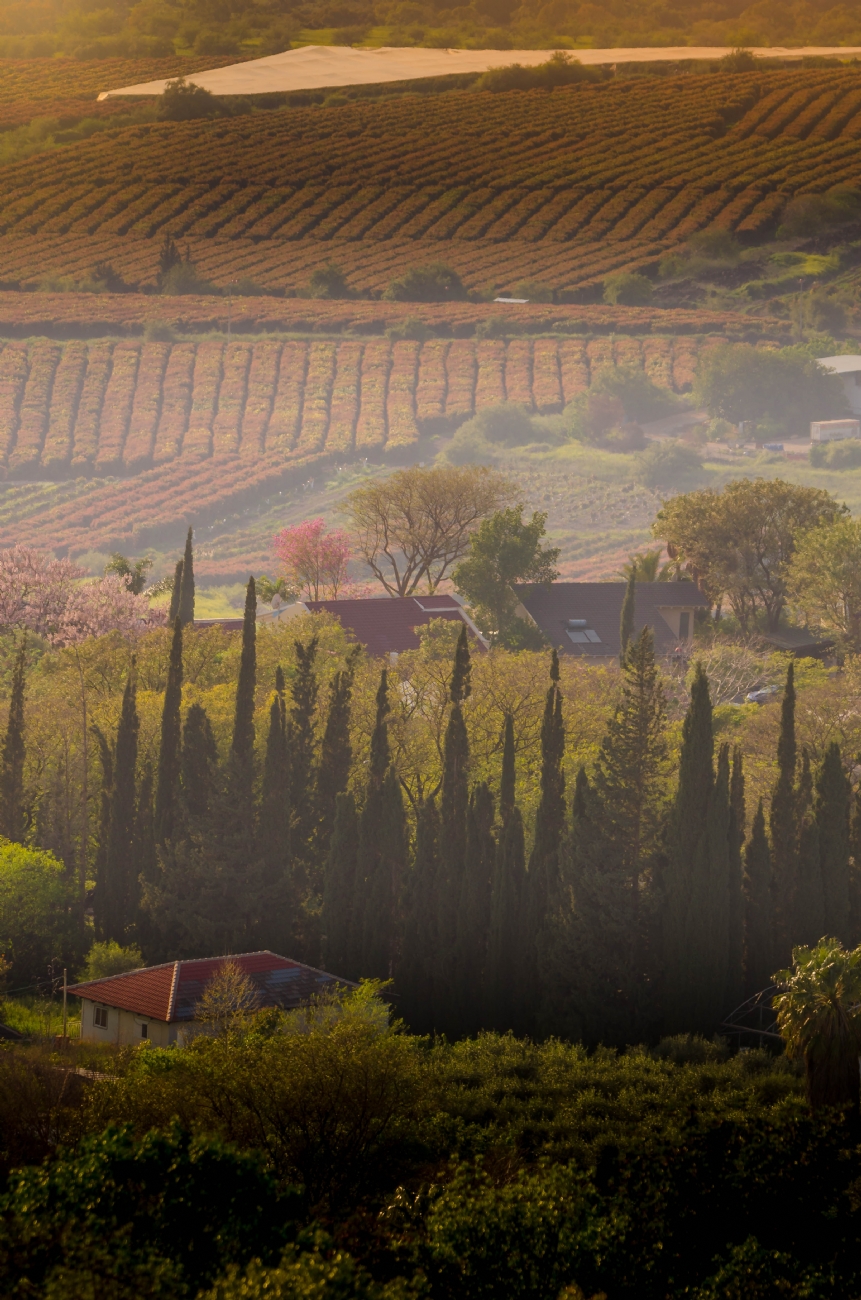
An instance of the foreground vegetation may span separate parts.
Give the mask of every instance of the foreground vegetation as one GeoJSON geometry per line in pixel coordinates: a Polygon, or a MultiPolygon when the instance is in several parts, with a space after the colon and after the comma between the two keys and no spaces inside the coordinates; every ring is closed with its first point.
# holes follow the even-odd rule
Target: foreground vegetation
{"type": "Polygon", "coordinates": [[[787,1061],[756,1050],[731,1057],[723,1047],[684,1037],[618,1054],[488,1035],[452,1045],[409,1037],[377,1009],[372,987],[363,989],[336,1016],[330,1005],[284,1017],[270,1012],[181,1050],[145,1048],[102,1056],[99,1070],[109,1076],[70,1093],[53,1084],[45,1059],[21,1050],[0,1056],[0,1143],[7,1165],[51,1156],[48,1165],[12,1176],[3,1209],[0,1261],[5,1288],[24,1285],[35,1295],[187,1296],[212,1287],[216,1297],[470,1297],[677,1296],[786,1296],[856,1295],[858,1245],[854,1187],[857,1120],[838,1111],[809,1116],[797,1070],[787,1061]]]}

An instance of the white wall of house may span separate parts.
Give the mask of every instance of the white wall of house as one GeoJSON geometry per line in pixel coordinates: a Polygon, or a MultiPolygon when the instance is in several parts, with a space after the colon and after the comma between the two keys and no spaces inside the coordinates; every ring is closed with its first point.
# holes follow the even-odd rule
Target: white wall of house
{"type": "Polygon", "coordinates": [[[659,606],[659,611],[664,621],[670,628],[674,636],[678,642],[690,645],[693,641],[694,623],[694,610],[693,606],[687,609],[674,606],[665,607],[659,606]],[[683,620],[682,615],[686,615],[686,620],[683,620]],[[686,630],[683,625],[686,621],[686,630]]]}
{"type": "Polygon", "coordinates": [[[168,1046],[177,1040],[177,1026],[154,1018],[139,1015],[133,1012],[112,1007],[82,998],[81,1017],[81,1038],[88,1041],[109,1043],[121,1045],[135,1045],[148,1041],[159,1047],[168,1046]],[[106,1019],[106,1025],[98,1022],[106,1019]]]}

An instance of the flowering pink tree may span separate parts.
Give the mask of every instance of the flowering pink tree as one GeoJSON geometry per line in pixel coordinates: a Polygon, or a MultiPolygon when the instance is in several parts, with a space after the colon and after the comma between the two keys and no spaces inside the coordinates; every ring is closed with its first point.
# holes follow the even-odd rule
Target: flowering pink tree
{"type": "Polygon", "coordinates": [[[327,533],[323,519],[317,518],[282,530],[274,539],[273,548],[281,563],[284,575],[289,585],[309,599],[336,598],[339,592],[348,585],[348,566],[350,555],[349,539],[343,530],[337,529],[327,533]]]}
{"type": "Polygon", "coordinates": [[[57,645],[67,645],[112,631],[130,635],[164,620],[163,616],[150,611],[147,596],[133,594],[125,580],[113,574],[90,582],[82,582],[85,571],[67,559],[59,560],[44,556],[31,548],[19,545],[0,551],[0,626],[27,629],[57,645]]]}

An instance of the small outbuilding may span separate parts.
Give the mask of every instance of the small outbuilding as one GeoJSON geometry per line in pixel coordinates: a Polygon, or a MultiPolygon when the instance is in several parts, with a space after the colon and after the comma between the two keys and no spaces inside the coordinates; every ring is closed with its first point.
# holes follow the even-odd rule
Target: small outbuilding
{"type": "MultiPolygon", "coordinates": [[[[519,600],[518,615],[536,625],[560,653],[595,659],[618,659],[621,649],[621,614],[627,583],[621,581],[589,583],[561,582],[548,585],[519,584],[513,588],[519,600]]],[[[638,635],[646,625],[653,629],[656,655],[665,656],[686,652],[692,647],[695,611],[709,608],[709,603],[692,581],[640,582],[635,583],[634,634],[638,635]]]]}
{"type": "Polygon", "coordinates": [[[207,985],[228,964],[236,965],[255,987],[258,1009],[275,1007],[289,1011],[308,1004],[315,995],[332,986],[353,987],[351,982],[265,950],[258,952],[170,962],[71,986],[67,992],[81,999],[81,1039],[123,1045],[150,1041],[159,1047],[183,1042],[200,1026],[197,1017],[198,1003],[207,985]]]}
{"type": "Polygon", "coordinates": [[[819,363],[822,367],[840,376],[850,410],[856,415],[861,415],[861,355],[843,355],[820,358],[819,363]]]}

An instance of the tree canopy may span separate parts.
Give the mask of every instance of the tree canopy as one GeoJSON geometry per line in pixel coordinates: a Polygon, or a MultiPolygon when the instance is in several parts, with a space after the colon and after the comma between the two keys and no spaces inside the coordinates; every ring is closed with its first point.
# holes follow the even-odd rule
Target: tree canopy
{"type": "Polygon", "coordinates": [[[779,479],[743,479],[732,482],[720,491],[709,488],[678,495],[664,504],[653,526],[653,534],[666,542],[670,557],[681,562],[715,606],[727,600],[744,631],[755,626],[758,613],[763,612],[769,630],[775,630],[788,600],[788,566],[801,535],[812,527],[832,524],[849,512],[824,490],[791,484],[779,479]]]}
{"type": "Polygon", "coordinates": [[[529,522],[523,520],[523,504],[494,512],[471,537],[469,554],[455,567],[452,575],[456,590],[468,600],[474,609],[479,627],[497,643],[511,648],[536,647],[536,630],[516,613],[517,600],[511,585],[517,582],[550,584],[560,575],[555,567],[559,554],[559,548],[542,547],[541,540],[545,533],[546,514],[534,511],[529,522]]]}
{"type": "Polygon", "coordinates": [[[723,344],[702,354],[696,369],[695,395],[712,417],[722,417],[736,424],[743,421],[779,423],[783,425],[788,433],[807,434],[810,421],[848,415],[841,379],[827,371],[802,347],[793,347],[776,350],[757,348],[747,344],[723,344]]]}

